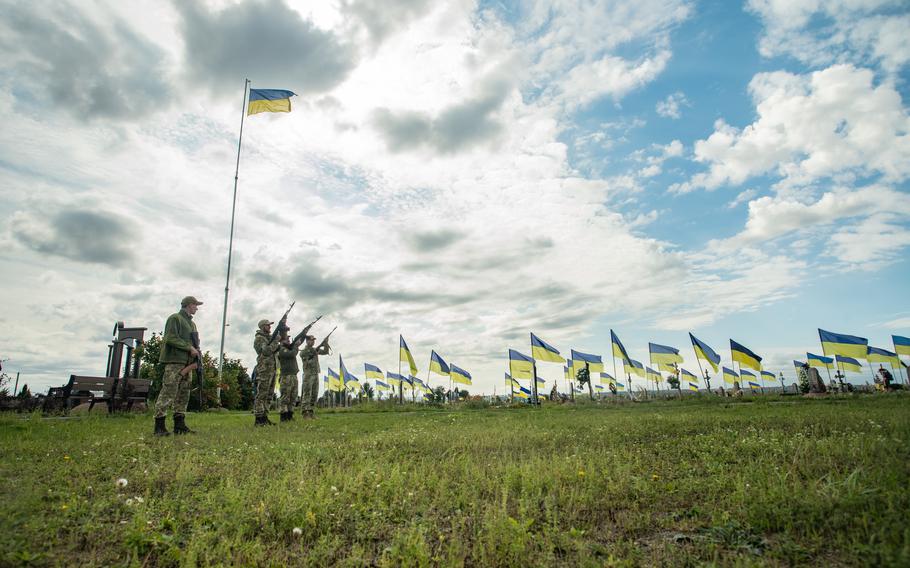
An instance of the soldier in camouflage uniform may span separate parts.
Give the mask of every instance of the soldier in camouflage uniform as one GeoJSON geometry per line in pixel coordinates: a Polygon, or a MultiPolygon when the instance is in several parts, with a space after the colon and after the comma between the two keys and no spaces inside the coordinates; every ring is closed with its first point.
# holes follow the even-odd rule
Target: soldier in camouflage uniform
{"type": "Polygon", "coordinates": [[[265,319],[258,321],[258,329],[254,341],[254,349],[257,354],[257,364],[256,368],[257,380],[256,386],[257,390],[254,404],[255,426],[262,426],[274,424],[268,419],[268,411],[272,400],[276,369],[276,354],[280,347],[279,341],[271,341],[271,326],[274,322],[265,319]]]}
{"type": "Polygon", "coordinates": [[[280,392],[279,407],[281,421],[288,421],[293,419],[294,408],[298,399],[298,380],[297,376],[298,370],[297,357],[299,350],[299,343],[292,343],[288,336],[289,328],[283,328],[281,335],[281,340],[278,352],[278,359],[280,371],[280,392]]]}
{"type": "Polygon", "coordinates": [[[165,422],[167,411],[171,411],[173,415],[175,435],[193,433],[186,425],[184,418],[191,388],[191,374],[185,370],[195,362],[199,352],[193,347],[191,334],[196,332],[196,326],[192,319],[198,308],[203,303],[192,296],[182,298],[180,311],[169,316],[166,322],[160,348],[159,363],[164,363],[164,369],[162,386],[157,399],[155,410],[155,425],[154,436],[166,436],[170,434],[166,429],[165,422]]]}
{"type": "Polygon", "coordinates": [[[315,337],[311,335],[306,335],[306,346],[301,350],[300,355],[302,361],[303,375],[302,416],[306,419],[315,419],[314,411],[318,394],[318,377],[320,370],[318,356],[329,354],[329,346],[324,343],[316,347],[315,344],[315,337]]]}

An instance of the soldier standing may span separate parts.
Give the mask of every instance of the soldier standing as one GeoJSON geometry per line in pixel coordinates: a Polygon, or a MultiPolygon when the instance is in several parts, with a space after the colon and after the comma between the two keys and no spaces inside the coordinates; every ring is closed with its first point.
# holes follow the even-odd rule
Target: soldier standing
{"type": "Polygon", "coordinates": [[[276,369],[276,354],[280,347],[279,341],[271,339],[271,326],[274,322],[265,319],[258,321],[258,329],[256,333],[253,346],[257,354],[257,364],[256,368],[257,380],[256,386],[257,390],[254,404],[255,426],[274,425],[268,418],[268,411],[272,400],[276,369]]]}
{"type": "Polygon", "coordinates": [[[329,354],[329,344],[324,340],[317,348],[315,345],[315,336],[306,335],[306,346],[301,350],[300,355],[302,361],[303,375],[302,416],[306,419],[315,419],[314,411],[318,393],[318,377],[320,370],[318,359],[318,355],[325,355],[329,354]]]}
{"type": "Polygon", "coordinates": [[[184,417],[188,403],[191,384],[191,374],[185,370],[194,364],[199,353],[192,343],[192,334],[196,332],[196,326],[192,319],[198,308],[203,303],[192,296],[182,298],[180,311],[168,317],[162,337],[159,362],[164,364],[164,370],[161,390],[156,401],[154,436],[166,436],[170,434],[164,425],[168,409],[172,412],[174,424],[174,435],[193,433],[186,425],[184,417]]]}
{"type": "Polygon", "coordinates": [[[279,405],[281,422],[292,420],[294,409],[298,399],[298,380],[297,376],[298,370],[297,356],[299,352],[299,344],[291,341],[288,335],[289,329],[285,327],[281,334],[281,341],[278,353],[278,359],[280,371],[280,398],[279,405]]]}

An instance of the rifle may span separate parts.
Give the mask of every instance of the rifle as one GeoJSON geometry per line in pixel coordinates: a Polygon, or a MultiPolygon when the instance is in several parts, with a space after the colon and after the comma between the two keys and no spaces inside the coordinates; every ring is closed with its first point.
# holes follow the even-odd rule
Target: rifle
{"type": "Polygon", "coordinates": [[[328,343],[328,339],[337,328],[337,326],[335,326],[330,332],[322,341],[317,347],[317,350],[323,346],[324,344],[329,350],[330,351],[331,349],[328,343]]]}
{"type": "Polygon", "coordinates": [[[198,331],[193,331],[191,334],[191,343],[198,353],[195,362],[195,372],[198,383],[200,412],[202,410],[203,390],[204,385],[203,376],[203,362],[198,331]]]}
{"type": "Polygon", "coordinates": [[[309,331],[312,327],[316,323],[321,319],[322,315],[320,315],[308,325],[304,327],[302,331],[293,338],[290,345],[298,344],[302,342],[305,338],[309,331]]]}
{"type": "Polygon", "coordinates": [[[286,326],[286,322],[289,314],[296,302],[292,301],[288,309],[279,320],[277,325],[273,332],[269,343],[274,342],[278,337],[280,333],[286,326]]]}

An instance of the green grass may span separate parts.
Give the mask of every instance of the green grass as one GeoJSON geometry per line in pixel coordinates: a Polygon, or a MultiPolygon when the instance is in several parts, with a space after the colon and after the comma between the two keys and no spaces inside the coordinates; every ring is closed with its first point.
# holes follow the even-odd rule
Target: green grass
{"type": "Polygon", "coordinates": [[[254,430],[249,413],[212,413],[187,416],[198,435],[155,440],[149,415],[50,419],[7,415],[0,419],[0,564],[67,565],[458,565],[487,566],[562,565],[910,565],[910,411],[910,396],[882,395],[814,400],[764,400],[730,403],[716,400],[544,408],[322,413],[319,420],[254,430]],[[128,479],[127,487],[117,487],[117,478],[128,479]]]}

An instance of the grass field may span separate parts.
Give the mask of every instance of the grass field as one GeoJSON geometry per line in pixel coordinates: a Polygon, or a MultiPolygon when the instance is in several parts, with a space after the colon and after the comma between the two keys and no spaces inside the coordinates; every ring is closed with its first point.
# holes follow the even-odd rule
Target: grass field
{"type": "Polygon", "coordinates": [[[464,565],[481,566],[564,565],[910,565],[910,396],[882,395],[814,400],[775,399],[730,403],[715,399],[534,409],[418,410],[407,412],[340,411],[267,429],[254,429],[250,414],[214,413],[187,416],[197,435],[154,439],[149,415],[50,419],[9,415],[0,418],[0,556],[3,565],[65,565],[464,565]]]}

